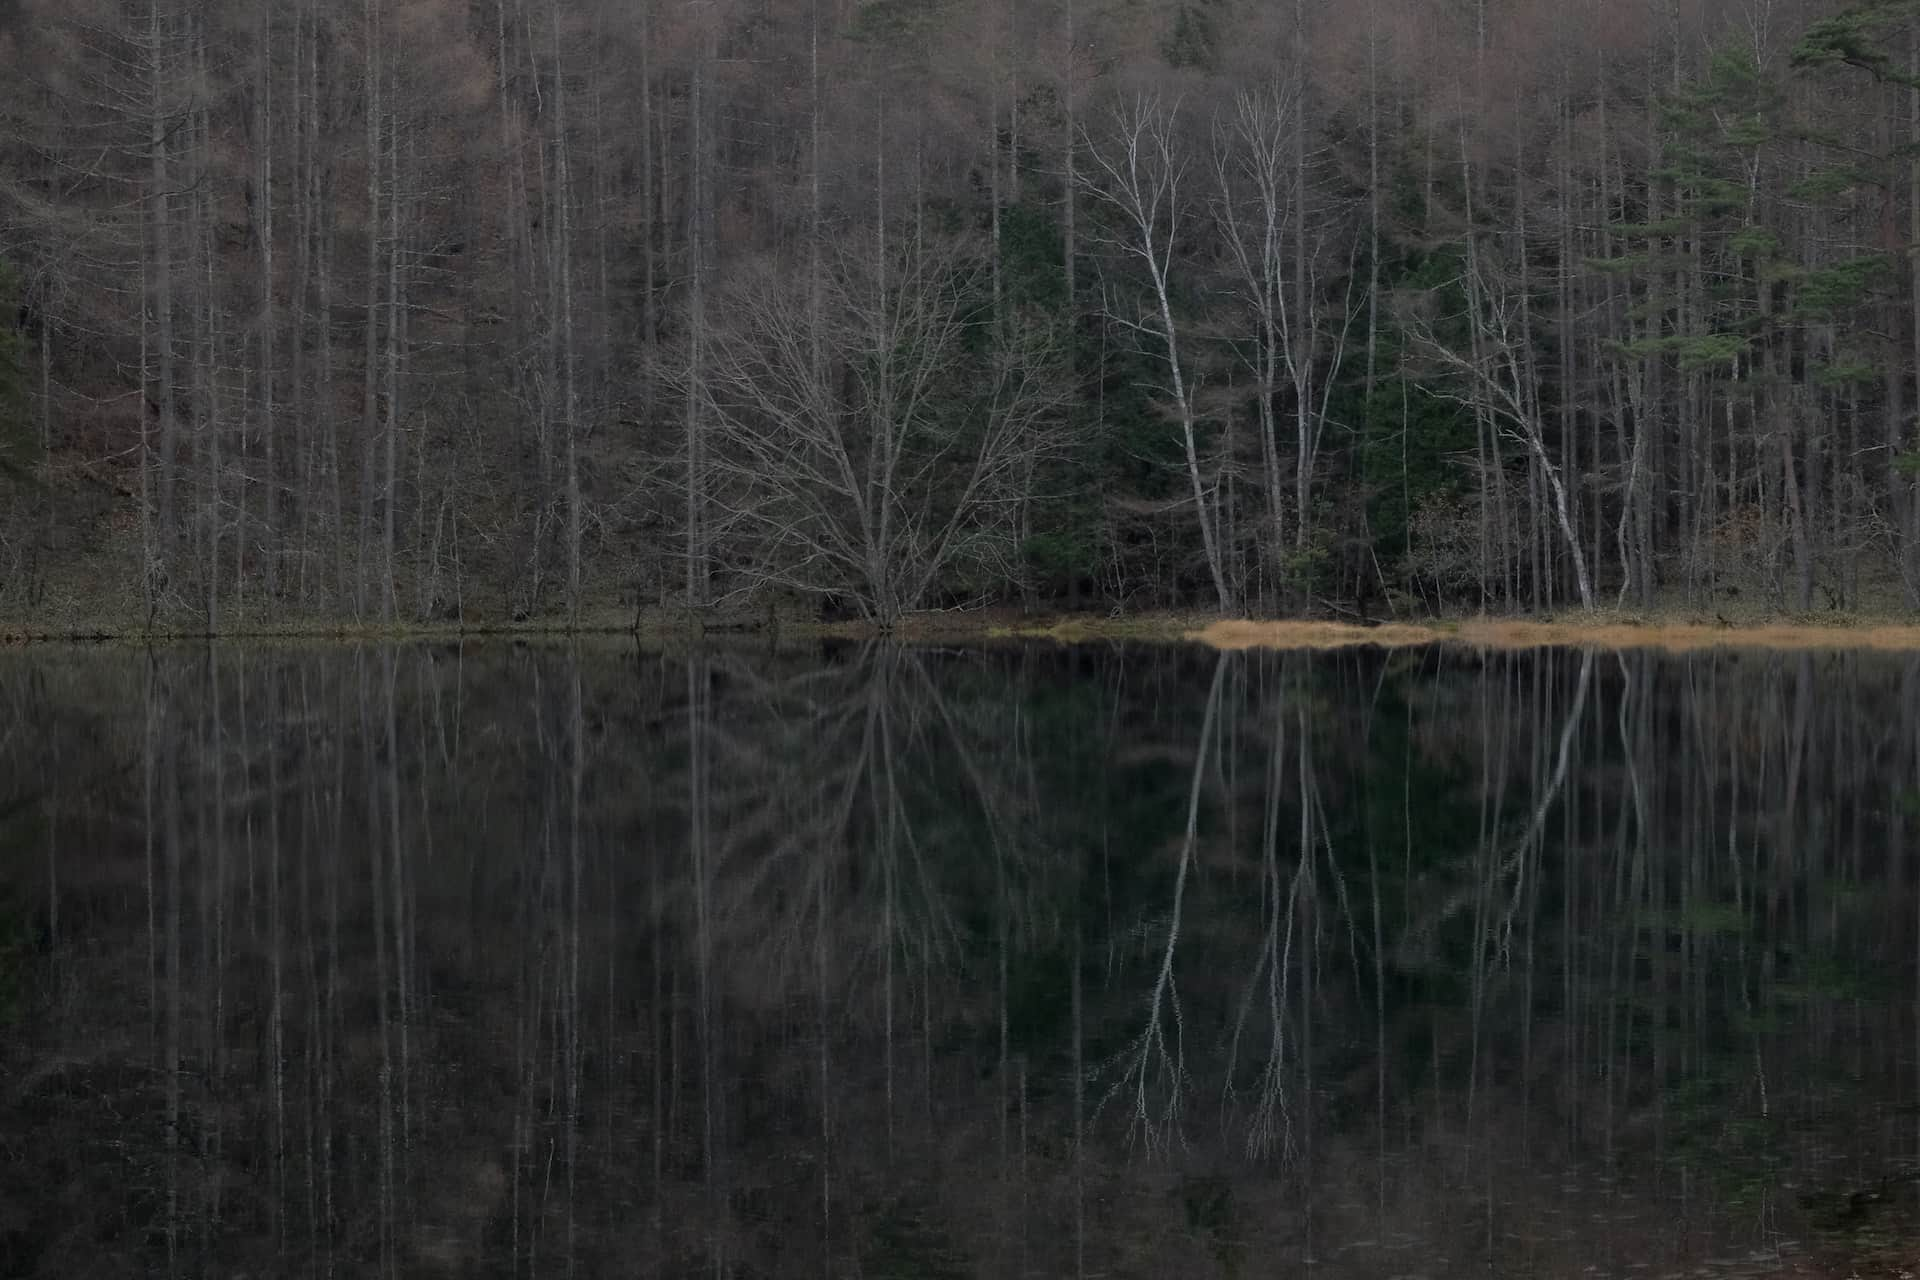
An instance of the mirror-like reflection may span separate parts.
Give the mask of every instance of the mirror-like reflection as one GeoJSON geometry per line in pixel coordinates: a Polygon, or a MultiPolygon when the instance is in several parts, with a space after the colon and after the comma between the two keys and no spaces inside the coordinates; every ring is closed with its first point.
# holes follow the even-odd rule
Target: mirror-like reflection
{"type": "Polygon", "coordinates": [[[1169,649],[710,651],[691,656],[497,646],[0,653],[0,1274],[103,1275],[1326,1276],[1883,1274],[1914,1253],[1920,1185],[1920,658],[1900,655],[1347,652],[1228,655],[1169,649]]]}

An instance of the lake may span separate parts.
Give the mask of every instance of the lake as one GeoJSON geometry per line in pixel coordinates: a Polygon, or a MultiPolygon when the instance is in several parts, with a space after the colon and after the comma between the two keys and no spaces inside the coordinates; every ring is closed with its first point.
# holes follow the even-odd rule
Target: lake
{"type": "Polygon", "coordinates": [[[0,1275],[1330,1276],[1898,1275],[1920,1246],[1920,654],[1376,650],[1218,654],[1196,647],[720,647],[691,654],[502,643],[458,646],[32,649],[0,653],[0,1275]]]}

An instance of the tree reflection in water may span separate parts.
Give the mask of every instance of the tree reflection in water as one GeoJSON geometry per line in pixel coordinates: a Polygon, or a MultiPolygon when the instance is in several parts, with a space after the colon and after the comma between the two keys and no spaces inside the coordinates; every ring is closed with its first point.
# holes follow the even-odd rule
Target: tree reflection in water
{"type": "Polygon", "coordinates": [[[1920,806],[1920,660],[1899,655],[1383,652],[1216,654],[1187,649],[867,647],[658,655],[607,648],[210,649],[0,655],[0,1269],[12,1274],[1254,1275],[1305,1267],[1330,1275],[1788,1274],[1842,1260],[1870,1275],[1911,1254],[1920,1150],[1915,824],[1920,806]]]}

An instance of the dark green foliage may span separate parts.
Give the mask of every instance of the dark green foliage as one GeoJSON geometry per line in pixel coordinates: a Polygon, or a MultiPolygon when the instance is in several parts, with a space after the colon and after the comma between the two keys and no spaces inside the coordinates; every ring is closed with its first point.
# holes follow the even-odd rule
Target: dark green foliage
{"type": "Polygon", "coordinates": [[[1030,203],[1008,205],[1001,211],[1000,258],[1008,304],[1054,315],[1062,314],[1066,299],[1066,280],[1061,229],[1051,209],[1030,203]]]}
{"type": "MultiPolygon", "coordinates": [[[[1079,449],[1064,458],[1050,458],[1036,473],[1036,485],[1059,499],[1029,505],[1030,528],[1018,549],[1027,581],[1043,595],[1058,596],[1094,573],[1099,557],[1100,511],[1097,501],[1101,472],[1079,449]]],[[[1027,201],[1008,205],[1000,210],[1000,266],[1004,303],[1020,322],[1040,325],[1065,349],[1073,346],[1076,368],[1087,368],[1084,334],[1076,332],[1068,305],[1062,229],[1052,206],[1027,201]]],[[[1077,417],[1085,416],[1080,395],[1071,399],[1066,412],[1077,417]]],[[[982,590],[992,590],[992,583],[981,583],[982,590]]]]}
{"type": "Polygon", "coordinates": [[[1171,29],[1162,46],[1162,53],[1170,67],[1208,69],[1215,62],[1217,34],[1214,19],[1203,0],[1201,5],[1183,3],[1177,8],[1171,29]]]}
{"type": "Polygon", "coordinates": [[[27,965],[30,953],[30,937],[21,914],[0,902],[0,1029],[16,1025],[26,1013],[27,965]]]}
{"type": "Polygon", "coordinates": [[[18,480],[30,477],[38,460],[39,445],[29,420],[29,400],[26,367],[27,338],[19,326],[20,296],[16,277],[4,261],[0,261],[0,476],[18,480]]]}
{"type": "Polygon", "coordinates": [[[1200,1241],[1225,1275],[1232,1276],[1238,1273],[1244,1250],[1241,1238],[1242,1233],[1232,1183],[1224,1177],[1213,1175],[1184,1177],[1176,1190],[1184,1211],[1188,1232],[1200,1241]]]}
{"type": "Polygon", "coordinates": [[[864,1272],[888,1280],[961,1280],[976,1273],[962,1250],[943,1227],[935,1207],[898,1197],[882,1204],[864,1206],[862,1212],[867,1221],[870,1247],[861,1261],[864,1272]]]}
{"type": "MultiPolygon", "coordinates": [[[[1763,349],[1802,342],[1801,325],[1842,321],[1873,300],[1875,282],[1889,274],[1886,255],[1872,253],[1817,267],[1791,258],[1778,220],[1784,215],[1766,186],[1777,153],[1788,141],[1809,135],[1791,114],[1783,88],[1744,48],[1722,47],[1710,57],[1702,75],[1663,101],[1662,118],[1669,131],[1657,177],[1665,186],[1673,216],[1654,222],[1621,221],[1614,229],[1636,247],[1607,267],[1639,283],[1647,303],[1633,312],[1652,332],[1607,346],[1629,360],[1665,363],[1681,374],[1701,373],[1728,379],[1726,395],[1749,394],[1760,385],[1749,366],[1763,349]],[[1653,303],[1663,295],[1646,273],[1692,274],[1707,305],[1688,316],[1653,303]],[[1744,393],[1730,380],[1745,377],[1744,393]]],[[[1863,183],[1878,183],[1856,154],[1840,153],[1833,164],[1795,181],[1788,194],[1797,201],[1843,203],[1863,183]]],[[[1810,376],[1828,387],[1868,382],[1875,373],[1866,353],[1857,351],[1843,362],[1805,357],[1810,376]]]]}
{"type": "Polygon", "coordinates": [[[857,42],[881,44],[900,44],[921,38],[933,18],[936,9],[922,0],[865,0],[853,13],[847,35],[857,42]]]}
{"type": "Polygon", "coordinates": [[[1816,67],[1838,64],[1866,70],[1878,79],[1901,84],[1913,84],[1913,77],[1896,66],[1888,49],[1897,28],[1913,21],[1920,8],[1913,0],[1872,0],[1811,24],[1792,53],[1792,64],[1797,67],[1816,67]]]}
{"type": "Polygon", "coordinates": [[[1072,579],[1092,572],[1097,563],[1099,512],[1095,504],[1080,502],[1070,508],[1059,522],[1060,527],[1034,533],[1022,543],[1022,555],[1030,575],[1048,595],[1057,594],[1072,579]]]}
{"type": "Polygon", "coordinates": [[[1474,428],[1469,411],[1454,402],[1429,394],[1412,379],[1397,373],[1380,381],[1367,408],[1361,452],[1362,474],[1368,495],[1368,524],[1376,554],[1390,567],[1408,552],[1412,514],[1436,495],[1463,493],[1469,477],[1459,460],[1474,447],[1474,428]]]}
{"type": "Polygon", "coordinates": [[[1761,226],[1747,226],[1737,231],[1728,239],[1728,246],[1733,252],[1746,256],[1769,258],[1779,253],[1781,248],[1781,239],[1772,229],[1761,226]]]}
{"type": "Polygon", "coordinates": [[[1786,193],[1795,200],[1821,201],[1834,199],[1869,181],[1869,177],[1855,167],[1839,166],[1818,171],[1790,185],[1786,193]]]}
{"type": "Polygon", "coordinates": [[[1814,379],[1821,386],[1835,389],[1860,388],[1877,382],[1881,376],[1880,368],[1869,359],[1860,357],[1849,357],[1844,353],[1832,361],[1816,365],[1813,370],[1814,379]]]}
{"type": "MultiPolygon", "coordinates": [[[[1358,422],[1357,467],[1367,498],[1367,527],[1374,552],[1385,565],[1397,565],[1408,551],[1412,514],[1435,495],[1460,492],[1469,477],[1457,460],[1474,449],[1474,427],[1469,409],[1451,398],[1432,394],[1433,383],[1406,362],[1407,336],[1390,307],[1383,306],[1377,365],[1379,374],[1370,400],[1365,395],[1363,364],[1352,360],[1345,370],[1347,384],[1334,406],[1337,417],[1358,422]]],[[[1441,318],[1461,316],[1466,300],[1458,282],[1465,264],[1462,247],[1450,244],[1430,250],[1410,249],[1382,263],[1381,288],[1388,295],[1425,298],[1441,318]]],[[[1441,320],[1444,336],[1464,338],[1464,323],[1441,320]]]]}
{"type": "Polygon", "coordinates": [[[1801,277],[1795,296],[1796,312],[1809,318],[1831,319],[1844,310],[1867,301],[1876,282],[1890,278],[1892,265],[1884,254],[1871,254],[1846,260],[1829,267],[1808,271],[1801,277]]]}
{"type": "Polygon", "coordinates": [[[1620,344],[1619,350],[1636,357],[1671,355],[1680,369],[1688,372],[1727,365],[1748,350],[1749,342],[1738,334],[1719,333],[1695,336],[1673,335],[1620,344]]]}

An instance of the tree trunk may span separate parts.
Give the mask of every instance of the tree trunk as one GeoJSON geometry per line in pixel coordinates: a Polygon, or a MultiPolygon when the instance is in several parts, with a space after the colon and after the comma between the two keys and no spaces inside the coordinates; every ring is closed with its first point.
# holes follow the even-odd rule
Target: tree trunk
{"type": "Polygon", "coordinates": [[[715,34],[709,14],[700,53],[694,67],[690,108],[692,135],[688,236],[689,280],[685,468],[685,552],[686,608],[697,611],[705,605],[706,569],[703,531],[704,463],[703,455],[705,310],[709,259],[709,227],[713,149],[708,79],[715,54],[715,34]]]}
{"type": "Polygon", "coordinates": [[[307,94],[305,70],[315,36],[308,31],[312,5],[302,0],[295,12],[292,60],[293,135],[294,262],[290,284],[290,393],[292,397],[292,459],[288,468],[294,478],[287,502],[298,512],[285,517],[288,524],[298,524],[293,543],[296,580],[292,590],[301,609],[311,606],[309,571],[312,548],[312,513],[320,482],[312,432],[313,392],[306,384],[308,329],[313,264],[312,239],[316,212],[311,191],[314,157],[309,134],[309,110],[315,106],[307,94]]]}
{"type": "Polygon", "coordinates": [[[382,555],[381,618],[391,624],[397,615],[397,568],[396,522],[399,438],[401,341],[404,318],[400,264],[402,249],[400,222],[401,185],[399,156],[402,128],[398,110],[389,111],[388,186],[385,202],[388,246],[386,292],[387,322],[385,341],[384,477],[382,487],[382,555]]]}
{"type": "Polygon", "coordinates": [[[1126,221],[1127,252],[1147,270],[1154,320],[1146,326],[1159,341],[1180,426],[1184,461],[1208,567],[1219,609],[1230,612],[1234,602],[1225,572],[1223,554],[1199,464],[1197,438],[1198,414],[1185,371],[1172,300],[1171,274],[1182,214],[1180,181],[1184,168],[1174,134],[1177,112],[1143,97],[1118,113],[1119,136],[1114,141],[1114,154],[1090,153],[1111,186],[1092,188],[1113,205],[1126,221]]]}
{"type": "Polygon", "coordinates": [[[158,365],[159,445],[156,562],[146,566],[146,576],[165,589],[171,575],[175,537],[175,497],[178,448],[174,358],[171,183],[166,48],[169,37],[163,24],[161,0],[149,0],[150,113],[149,124],[149,200],[153,206],[151,241],[153,250],[151,279],[158,365]]]}
{"type": "Polygon", "coordinates": [[[271,53],[273,0],[259,0],[257,32],[254,139],[258,150],[256,169],[256,211],[260,274],[258,430],[263,456],[264,526],[261,532],[264,557],[265,604],[269,607],[278,597],[279,551],[279,497],[281,485],[276,448],[274,339],[276,318],[274,302],[273,137],[271,53]]]}
{"type": "Polygon", "coordinates": [[[1795,598],[1797,610],[1805,612],[1811,608],[1813,584],[1813,567],[1808,529],[1808,515],[1804,508],[1800,484],[1796,474],[1793,441],[1794,431],[1789,428],[1778,432],[1783,489],[1789,518],[1789,529],[1794,558],[1796,587],[1795,598]]]}
{"type": "MultiPolygon", "coordinates": [[[[1920,264],[1913,255],[1920,249],[1920,26],[1909,32],[1908,73],[1913,85],[1908,92],[1908,141],[1913,153],[1908,165],[1909,235],[1906,257],[1910,304],[1906,319],[1910,340],[1911,372],[1915,381],[1914,406],[1920,412],[1920,264]]],[[[1898,504],[1901,518],[1901,552],[1909,607],[1920,607],[1920,484],[1910,475],[1895,475],[1893,482],[1902,500],[1898,504]]],[[[1889,421],[1896,456],[1912,447],[1914,436],[1911,423],[1890,414],[1889,421]]]]}
{"type": "MultiPolygon", "coordinates": [[[[187,299],[194,329],[189,337],[191,394],[201,465],[201,525],[205,558],[199,569],[206,634],[218,634],[219,567],[225,491],[214,312],[216,297],[213,234],[208,204],[211,139],[204,98],[189,114],[189,136],[194,153],[194,184],[188,207],[190,211],[188,270],[199,286],[187,299]]],[[[204,20],[194,20],[196,65],[203,84],[206,71],[204,20]]],[[[243,528],[235,528],[236,584],[240,578],[240,558],[244,552],[243,528]]]]}
{"type": "Polygon", "coordinates": [[[557,214],[557,252],[554,267],[560,281],[560,333],[562,376],[564,387],[564,452],[567,513],[568,601],[570,622],[577,626],[580,617],[582,586],[581,548],[582,520],[578,447],[580,410],[577,381],[577,356],[574,326],[571,151],[566,129],[566,79],[559,34],[560,15],[557,0],[550,9],[555,105],[554,144],[556,174],[554,204],[557,214]]]}
{"type": "Polygon", "coordinates": [[[381,134],[380,0],[364,0],[363,12],[366,44],[364,73],[366,136],[366,261],[360,485],[354,609],[356,618],[364,618],[367,607],[368,572],[371,550],[374,495],[374,452],[379,429],[379,322],[381,303],[379,256],[381,232],[381,134]]]}
{"type": "MultiPolygon", "coordinates": [[[[1310,298],[1311,286],[1306,236],[1307,215],[1304,203],[1308,189],[1305,109],[1309,66],[1305,0],[1293,0],[1292,89],[1295,104],[1291,124],[1293,195],[1291,215],[1291,303],[1287,337],[1288,364],[1293,384],[1296,435],[1295,508],[1295,549],[1303,566],[1311,531],[1312,487],[1318,440],[1314,414],[1317,334],[1310,298]]],[[[1305,604],[1311,608],[1312,583],[1305,578],[1305,604]]]]}

